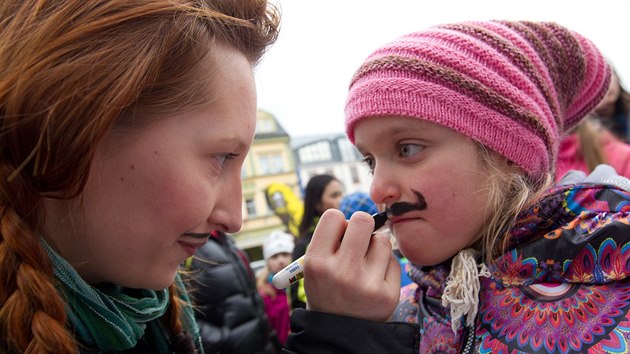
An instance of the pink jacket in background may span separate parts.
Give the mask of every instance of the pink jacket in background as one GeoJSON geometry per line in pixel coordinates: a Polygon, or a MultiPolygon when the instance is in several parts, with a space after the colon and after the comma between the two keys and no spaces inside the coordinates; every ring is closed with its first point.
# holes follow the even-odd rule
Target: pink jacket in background
{"type": "Polygon", "coordinates": [[[260,294],[262,295],[267,315],[271,326],[276,330],[278,338],[283,346],[285,345],[290,329],[290,312],[287,294],[284,289],[280,290],[274,288],[276,291],[276,296],[271,296],[268,294],[260,294]]]}
{"type": "MultiPolygon", "coordinates": [[[[607,163],[615,169],[619,175],[630,178],[630,145],[623,142],[615,137],[608,131],[603,131],[601,135],[603,150],[607,163]]],[[[576,134],[573,134],[564,138],[561,142],[558,154],[556,181],[558,181],[570,170],[578,170],[583,171],[588,174],[589,172],[579,148],[579,143],[576,134]]]]}

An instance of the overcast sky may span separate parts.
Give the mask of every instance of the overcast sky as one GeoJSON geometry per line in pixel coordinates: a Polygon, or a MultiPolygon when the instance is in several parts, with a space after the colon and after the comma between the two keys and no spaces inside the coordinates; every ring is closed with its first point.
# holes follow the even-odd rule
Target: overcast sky
{"type": "Polygon", "coordinates": [[[630,91],[630,0],[529,0],[525,1],[505,0],[317,0],[276,0],[282,11],[282,26],[279,38],[256,69],[258,96],[258,107],[273,114],[291,136],[296,137],[343,132],[343,111],[349,80],[356,69],[374,49],[403,34],[439,24],[468,20],[486,20],[493,19],[554,21],[579,32],[594,42],[611,61],[620,75],[626,89],[630,91]]]}

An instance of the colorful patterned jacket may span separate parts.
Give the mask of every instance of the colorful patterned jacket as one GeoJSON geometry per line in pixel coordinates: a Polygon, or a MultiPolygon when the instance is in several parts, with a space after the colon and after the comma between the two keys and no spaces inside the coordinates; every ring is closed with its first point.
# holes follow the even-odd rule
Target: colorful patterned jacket
{"type": "Polygon", "coordinates": [[[403,288],[401,301],[393,322],[378,323],[311,311],[297,311],[292,316],[292,331],[285,353],[343,352],[348,353],[457,353],[468,351],[479,353],[623,353],[630,351],[630,258],[630,193],[614,187],[579,184],[552,188],[533,208],[524,211],[512,233],[511,250],[498,259],[495,266],[490,267],[492,278],[481,277],[480,303],[475,328],[467,336],[461,328],[455,336],[451,327],[449,311],[441,305],[441,295],[451,262],[428,268],[412,269],[412,278],[418,283],[403,288]],[[466,339],[475,340],[466,347],[466,339]]]}
{"type": "MultiPolygon", "coordinates": [[[[492,278],[481,277],[479,312],[476,321],[474,353],[625,353],[629,351],[630,327],[630,215],[630,193],[613,188],[585,184],[581,185],[556,187],[548,192],[539,204],[523,213],[511,234],[511,250],[498,259],[496,266],[490,266],[492,278]]],[[[454,335],[447,311],[441,305],[442,288],[449,270],[445,264],[429,269],[412,269],[412,277],[419,284],[403,289],[403,300],[397,310],[398,319],[420,323],[421,338],[419,353],[457,353],[462,351],[464,333],[462,328],[454,335]]]]}

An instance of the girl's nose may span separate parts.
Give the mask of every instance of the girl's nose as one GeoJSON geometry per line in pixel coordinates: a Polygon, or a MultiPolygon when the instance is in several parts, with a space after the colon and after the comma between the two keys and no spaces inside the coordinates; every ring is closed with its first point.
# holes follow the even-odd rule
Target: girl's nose
{"type": "Polygon", "coordinates": [[[378,169],[375,169],[370,190],[370,196],[376,204],[387,204],[397,200],[400,198],[400,189],[396,179],[394,178],[393,174],[389,173],[382,168],[378,169]]]}

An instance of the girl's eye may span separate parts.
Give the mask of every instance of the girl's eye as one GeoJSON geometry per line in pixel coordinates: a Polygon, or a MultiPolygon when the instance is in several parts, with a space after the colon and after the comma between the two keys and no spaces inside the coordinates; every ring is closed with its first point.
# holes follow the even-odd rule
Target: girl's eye
{"type": "Polygon", "coordinates": [[[402,144],[400,145],[399,146],[399,151],[400,157],[405,158],[410,158],[416,155],[422,151],[423,147],[419,145],[411,144],[402,144]]]}
{"type": "Polygon", "coordinates": [[[370,173],[373,173],[374,171],[375,165],[375,161],[373,157],[371,157],[367,156],[369,157],[364,157],[362,161],[363,161],[363,163],[367,165],[370,171],[370,173]]]}

